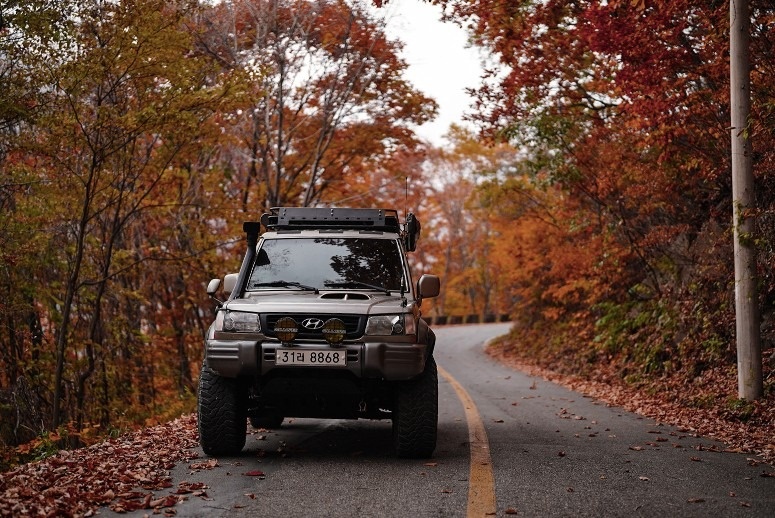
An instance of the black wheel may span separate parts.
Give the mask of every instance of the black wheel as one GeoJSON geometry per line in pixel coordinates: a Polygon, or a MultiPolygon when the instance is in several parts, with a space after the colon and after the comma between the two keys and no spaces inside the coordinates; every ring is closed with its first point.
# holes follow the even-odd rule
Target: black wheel
{"type": "Polygon", "coordinates": [[[249,420],[252,427],[256,428],[275,429],[280,427],[284,419],[282,415],[272,413],[269,413],[258,416],[251,416],[249,420]]]}
{"type": "Polygon", "coordinates": [[[239,389],[239,385],[236,379],[221,377],[204,364],[200,374],[198,389],[198,428],[201,446],[207,455],[231,455],[239,453],[245,445],[246,437],[247,421],[244,398],[239,389]]]}
{"type": "Polygon", "coordinates": [[[438,377],[436,364],[432,355],[427,361],[423,374],[417,379],[399,384],[397,392],[392,421],[393,443],[396,454],[401,457],[414,458],[426,458],[432,455],[436,445],[437,435],[438,409],[438,377]]]}

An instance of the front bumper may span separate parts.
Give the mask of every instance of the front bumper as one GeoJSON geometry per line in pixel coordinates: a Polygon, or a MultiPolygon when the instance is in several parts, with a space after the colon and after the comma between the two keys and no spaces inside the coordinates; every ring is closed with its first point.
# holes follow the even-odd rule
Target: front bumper
{"type": "MultiPolygon", "coordinates": [[[[360,378],[395,380],[405,380],[413,378],[423,372],[428,352],[428,344],[407,342],[390,342],[378,341],[347,343],[336,349],[347,351],[347,365],[339,367],[306,366],[298,367],[276,366],[275,361],[276,351],[282,345],[275,341],[221,340],[206,340],[206,356],[208,366],[222,376],[232,378],[242,376],[260,376],[290,368],[299,369],[348,371],[360,378]]],[[[318,343],[295,343],[293,347],[300,349],[328,349],[329,345],[318,343]]]]}

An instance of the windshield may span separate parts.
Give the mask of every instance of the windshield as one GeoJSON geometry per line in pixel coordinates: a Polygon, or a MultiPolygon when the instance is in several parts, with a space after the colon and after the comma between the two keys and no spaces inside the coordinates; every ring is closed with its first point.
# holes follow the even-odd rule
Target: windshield
{"type": "Polygon", "coordinates": [[[404,272],[401,251],[397,241],[389,239],[337,238],[295,238],[291,239],[265,239],[258,251],[247,290],[252,291],[272,289],[348,289],[401,291],[404,272]]]}

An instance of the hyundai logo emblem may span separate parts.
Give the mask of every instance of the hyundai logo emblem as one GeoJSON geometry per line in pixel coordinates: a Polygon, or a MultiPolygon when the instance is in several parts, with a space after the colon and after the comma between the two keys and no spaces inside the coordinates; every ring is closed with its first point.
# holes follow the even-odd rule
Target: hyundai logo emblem
{"type": "Polygon", "coordinates": [[[308,318],[302,321],[302,326],[307,329],[314,330],[321,329],[325,323],[321,319],[315,318],[308,318]]]}

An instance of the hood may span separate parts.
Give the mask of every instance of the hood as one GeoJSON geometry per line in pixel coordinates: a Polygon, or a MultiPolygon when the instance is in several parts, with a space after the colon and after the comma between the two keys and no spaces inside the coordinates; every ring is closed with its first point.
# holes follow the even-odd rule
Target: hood
{"type": "Polygon", "coordinates": [[[411,312],[415,302],[407,297],[407,304],[405,308],[402,296],[374,293],[339,291],[324,291],[318,294],[311,292],[287,292],[279,293],[275,291],[256,293],[251,293],[245,298],[230,300],[222,308],[235,311],[246,311],[260,313],[304,313],[341,314],[362,315],[393,314],[411,312]]]}

